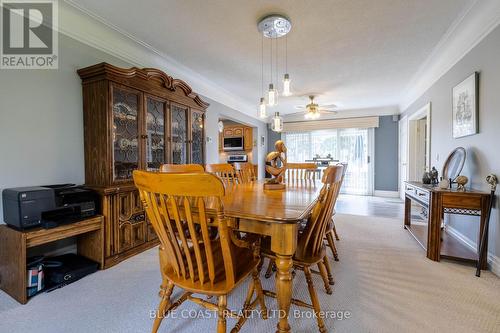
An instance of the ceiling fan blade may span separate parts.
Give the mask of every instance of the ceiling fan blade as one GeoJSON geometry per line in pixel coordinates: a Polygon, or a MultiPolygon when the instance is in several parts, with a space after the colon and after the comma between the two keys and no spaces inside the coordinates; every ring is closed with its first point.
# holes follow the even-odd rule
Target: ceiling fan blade
{"type": "Polygon", "coordinates": [[[338,111],[326,109],[320,109],[320,112],[324,113],[337,114],[338,112],[338,111]]]}
{"type": "Polygon", "coordinates": [[[337,105],[335,104],[323,104],[322,103],[321,108],[328,109],[332,109],[337,108],[337,105]]]}
{"type": "Polygon", "coordinates": [[[297,105],[293,107],[296,109],[306,109],[306,105],[297,105]]]}
{"type": "Polygon", "coordinates": [[[283,114],[283,116],[298,115],[300,114],[303,115],[307,114],[303,111],[299,111],[301,112],[296,112],[283,114]]]}

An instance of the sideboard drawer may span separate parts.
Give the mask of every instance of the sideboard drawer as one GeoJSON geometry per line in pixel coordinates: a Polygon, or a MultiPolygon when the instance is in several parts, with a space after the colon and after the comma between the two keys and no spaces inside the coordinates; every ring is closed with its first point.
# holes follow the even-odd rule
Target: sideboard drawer
{"type": "Polygon", "coordinates": [[[405,184],[405,193],[411,196],[412,196],[412,197],[417,195],[417,189],[414,187],[408,184],[405,184]]]}
{"type": "Polygon", "coordinates": [[[430,198],[430,194],[429,191],[419,188],[410,184],[405,184],[405,194],[410,197],[415,199],[415,200],[419,201],[424,204],[428,204],[430,198]]]}
{"type": "Polygon", "coordinates": [[[424,191],[419,189],[416,189],[416,197],[421,200],[427,202],[429,201],[429,193],[428,191],[424,191]]]}

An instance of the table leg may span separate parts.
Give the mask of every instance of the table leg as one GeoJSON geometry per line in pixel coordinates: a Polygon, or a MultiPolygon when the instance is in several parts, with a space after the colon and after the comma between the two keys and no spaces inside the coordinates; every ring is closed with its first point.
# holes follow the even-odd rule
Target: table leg
{"type": "Polygon", "coordinates": [[[434,261],[440,261],[441,236],[441,225],[443,213],[442,200],[441,196],[435,193],[432,193],[431,196],[429,208],[428,227],[427,255],[427,259],[428,258],[434,261]]]}
{"type": "Polygon", "coordinates": [[[292,296],[292,278],[293,256],[295,252],[297,244],[298,230],[297,224],[275,224],[272,226],[271,237],[271,249],[276,255],[276,265],[277,269],[276,280],[276,293],[279,311],[279,321],[276,333],[285,333],[292,332],[288,321],[288,317],[292,296]]]}
{"type": "Polygon", "coordinates": [[[288,316],[291,302],[292,292],[292,274],[291,270],[293,265],[293,260],[291,255],[283,256],[285,255],[277,255],[276,262],[277,269],[276,280],[277,299],[279,310],[279,321],[277,329],[277,333],[281,333],[290,332],[290,327],[288,321],[288,316]]]}
{"type": "Polygon", "coordinates": [[[411,226],[411,199],[406,196],[405,197],[405,207],[404,220],[404,224],[403,226],[406,230],[406,226],[411,226]]]}

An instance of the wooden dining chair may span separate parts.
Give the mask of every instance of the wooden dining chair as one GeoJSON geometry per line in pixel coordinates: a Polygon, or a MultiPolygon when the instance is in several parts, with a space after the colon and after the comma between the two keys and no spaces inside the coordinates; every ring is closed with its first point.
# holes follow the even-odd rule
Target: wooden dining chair
{"type": "Polygon", "coordinates": [[[287,163],[286,168],[285,178],[287,181],[300,180],[312,180],[316,179],[317,167],[315,163],[287,163]]]}
{"type": "Polygon", "coordinates": [[[226,186],[231,186],[235,185],[239,183],[239,180],[234,168],[231,164],[225,163],[221,163],[223,164],[207,164],[206,167],[206,171],[210,173],[212,173],[220,177],[226,186]]]}
{"type": "Polygon", "coordinates": [[[238,177],[240,183],[249,183],[255,181],[257,178],[255,174],[254,164],[249,163],[235,162],[233,165],[238,177]]]}
{"type": "MultiPolygon", "coordinates": [[[[334,221],[335,214],[335,210],[334,209],[332,216],[331,221],[327,229],[325,236],[327,243],[328,247],[330,247],[333,256],[335,261],[339,261],[338,251],[337,251],[334,239],[337,241],[341,240],[340,239],[338,235],[334,221]]],[[[342,165],[343,167],[342,175],[341,180],[340,186],[338,186],[336,196],[338,196],[340,192],[340,190],[344,180],[348,165],[347,163],[339,163],[336,165],[342,165]]]]}
{"type": "Polygon", "coordinates": [[[161,243],[160,259],[160,269],[164,279],[160,293],[161,299],[152,329],[153,333],[157,331],[164,317],[188,299],[208,309],[216,311],[218,315],[217,333],[226,333],[226,317],[237,318],[238,322],[231,332],[238,332],[248,317],[244,316],[259,303],[264,314],[266,310],[259,276],[258,267],[260,260],[258,243],[252,243],[236,237],[230,226],[230,220],[225,217],[221,199],[225,194],[225,188],[219,177],[206,173],[156,173],[136,170],[133,174],[135,184],[139,191],[140,197],[147,215],[161,243]],[[227,309],[227,295],[245,280],[249,275],[253,276],[241,315],[227,309]],[[169,300],[175,286],[185,290],[176,301],[169,300]],[[209,296],[217,296],[217,304],[192,295],[201,294],[209,296]],[[216,236],[210,232],[208,228],[217,228],[216,236]]]}
{"type": "Polygon", "coordinates": [[[183,172],[196,173],[205,171],[203,166],[199,164],[162,164],[160,167],[160,172],[176,173],[183,172]]]}
{"type": "MultiPolygon", "coordinates": [[[[311,300],[311,305],[299,299],[292,299],[292,304],[313,309],[317,322],[320,333],[327,332],[323,319],[318,298],[313,284],[311,267],[317,265],[328,293],[332,294],[328,281],[327,274],[328,260],[326,254],[326,248],[323,239],[324,239],[326,230],[330,222],[334,207],[338,194],[338,188],[341,184],[343,165],[329,166],[324,172],[322,179],[323,186],[321,190],[317,201],[308,220],[305,229],[299,235],[296,251],[293,258],[293,265],[295,269],[300,270],[304,272],[311,300]]],[[[277,260],[274,254],[270,249],[268,244],[264,244],[261,252],[263,256],[268,257],[272,260],[277,260]]],[[[264,289],[264,295],[272,297],[276,297],[276,293],[264,289]]]]}

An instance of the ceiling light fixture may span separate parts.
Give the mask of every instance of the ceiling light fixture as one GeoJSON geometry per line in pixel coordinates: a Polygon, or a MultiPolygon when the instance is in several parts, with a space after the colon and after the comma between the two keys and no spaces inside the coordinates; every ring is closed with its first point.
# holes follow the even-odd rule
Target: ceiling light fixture
{"type": "MultiPolygon", "coordinates": [[[[261,93],[263,95],[264,59],[263,61],[264,46],[263,37],[270,38],[270,81],[267,93],[267,101],[261,95],[259,109],[259,117],[264,118],[266,103],[270,107],[276,106],[278,103],[278,91],[275,87],[274,82],[274,78],[278,79],[278,39],[287,35],[291,29],[291,23],[289,19],[282,15],[272,14],[274,15],[269,15],[260,20],[258,24],[258,31],[262,34],[261,57],[261,82],[261,93]],[[273,40],[276,44],[274,53],[273,51],[273,40]],[[273,69],[274,60],[276,63],[273,69]],[[276,71],[276,76],[274,76],[274,71],[276,71]]],[[[283,76],[283,95],[287,96],[291,95],[290,86],[290,76],[288,73],[287,46],[287,38],[285,41],[285,73],[283,76]]]]}
{"type": "Polygon", "coordinates": [[[275,112],[275,114],[273,118],[272,117],[271,129],[276,132],[281,132],[283,129],[283,119],[279,114],[279,112],[275,112]]]}

